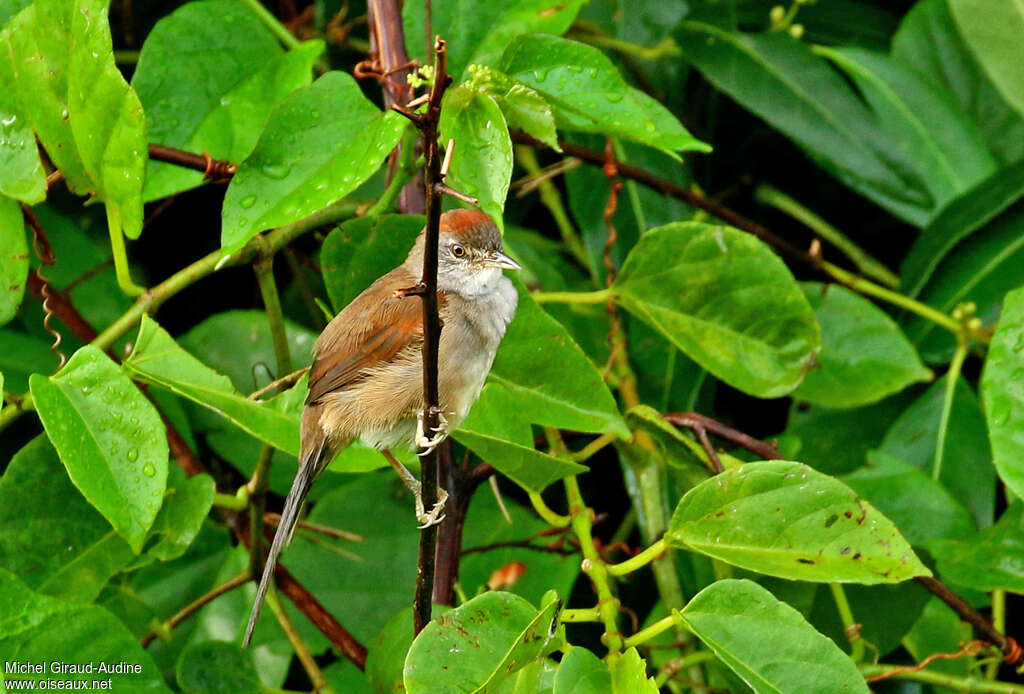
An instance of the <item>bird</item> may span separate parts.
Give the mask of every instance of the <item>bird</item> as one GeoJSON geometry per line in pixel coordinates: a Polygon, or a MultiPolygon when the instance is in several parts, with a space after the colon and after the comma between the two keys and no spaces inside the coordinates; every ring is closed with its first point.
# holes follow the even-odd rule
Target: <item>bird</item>
{"type": "Polygon", "coordinates": [[[316,341],[301,424],[299,465],[270,548],[242,644],[248,646],[276,563],[291,538],[304,501],[315,479],[328,466],[334,455],[355,440],[379,450],[414,494],[417,518],[423,527],[443,521],[444,491],[430,513],[424,509],[418,481],[390,450],[417,446],[428,452],[464,419],[479,396],[503,338],[517,308],[518,292],[503,270],[519,270],[521,265],[503,252],[501,233],[491,218],[479,210],[459,209],[441,214],[438,243],[437,296],[441,329],[438,356],[438,384],[441,425],[430,437],[423,429],[423,308],[406,290],[417,285],[423,269],[425,229],[419,234],[404,263],[377,279],[331,320],[316,341]]]}

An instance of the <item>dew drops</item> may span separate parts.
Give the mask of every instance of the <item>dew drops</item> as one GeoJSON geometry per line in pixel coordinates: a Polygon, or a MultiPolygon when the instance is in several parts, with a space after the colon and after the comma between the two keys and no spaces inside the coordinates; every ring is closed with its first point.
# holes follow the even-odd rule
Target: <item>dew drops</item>
{"type": "Polygon", "coordinates": [[[250,195],[242,198],[239,203],[241,207],[245,209],[249,209],[253,207],[256,201],[256,195],[250,195]]]}
{"type": "Polygon", "coordinates": [[[135,462],[138,458],[139,454],[138,449],[133,447],[127,451],[126,456],[129,462],[135,462]]]}
{"type": "Polygon", "coordinates": [[[89,393],[90,391],[90,387],[86,385],[81,387],[81,391],[84,395],[89,393]]]}
{"type": "Polygon", "coordinates": [[[605,96],[609,102],[616,103],[621,102],[623,98],[623,93],[619,92],[606,92],[605,96]]]}
{"type": "Polygon", "coordinates": [[[155,467],[152,463],[147,463],[143,468],[143,473],[149,477],[153,477],[156,472],[155,467]]]}
{"type": "Polygon", "coordinates": [[[279,180],[286,178],[291,171],[291,166],[283,164],[268,164],[261,168],[262,173],[272,179],[279,180]]]}

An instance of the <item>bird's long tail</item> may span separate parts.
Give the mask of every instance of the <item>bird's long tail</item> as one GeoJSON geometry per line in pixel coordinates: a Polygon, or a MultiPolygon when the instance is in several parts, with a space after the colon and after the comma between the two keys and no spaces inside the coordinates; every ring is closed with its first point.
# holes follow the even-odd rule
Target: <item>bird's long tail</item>
{"type": "MultiPolygon", "coordinates": [[[[326,453],[325,446],[321,445],[315,447],[300,465],[285,503],[275,535],[268,553],[254,603],[250,614],[243,641],[243,648],[249,645],[268,588],[273,577],[276,565],[282,551],[290,543],[304,501],[314,481],[321,469],[321,465],[326,453]]],[[[255,544],[257,538],[251,538],[255,544]]]]}

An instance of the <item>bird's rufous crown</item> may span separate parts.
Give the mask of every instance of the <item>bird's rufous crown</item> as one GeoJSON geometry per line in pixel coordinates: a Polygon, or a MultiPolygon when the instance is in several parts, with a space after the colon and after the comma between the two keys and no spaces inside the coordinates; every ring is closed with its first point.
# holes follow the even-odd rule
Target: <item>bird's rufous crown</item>
{"type": "Polygon", "coordinates": [[[470,247],[497,250],[501,248],[501,235],[495,224],[489,216],[477,210],[465,209],[455,209],[442,214],[440,221],[440,232],[449,233],[458,241],[470,247]]]}

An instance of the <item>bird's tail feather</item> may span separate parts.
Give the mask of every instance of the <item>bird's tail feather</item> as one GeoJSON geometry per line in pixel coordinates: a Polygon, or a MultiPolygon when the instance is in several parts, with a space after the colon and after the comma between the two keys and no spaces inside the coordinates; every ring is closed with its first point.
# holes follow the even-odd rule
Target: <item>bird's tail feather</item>
{"type": "Polygon", "coordinates": [[[309,456],[301,463],[285,503],[276,532],[265,562],[262,575],[243,639],[243,647],[248,647],[269,585],[273,577],[276,565],[282,551],[290,542],[296,526],[303,503],[319,471],[326,452],[322,444],[311,451],[309,456]]]}

